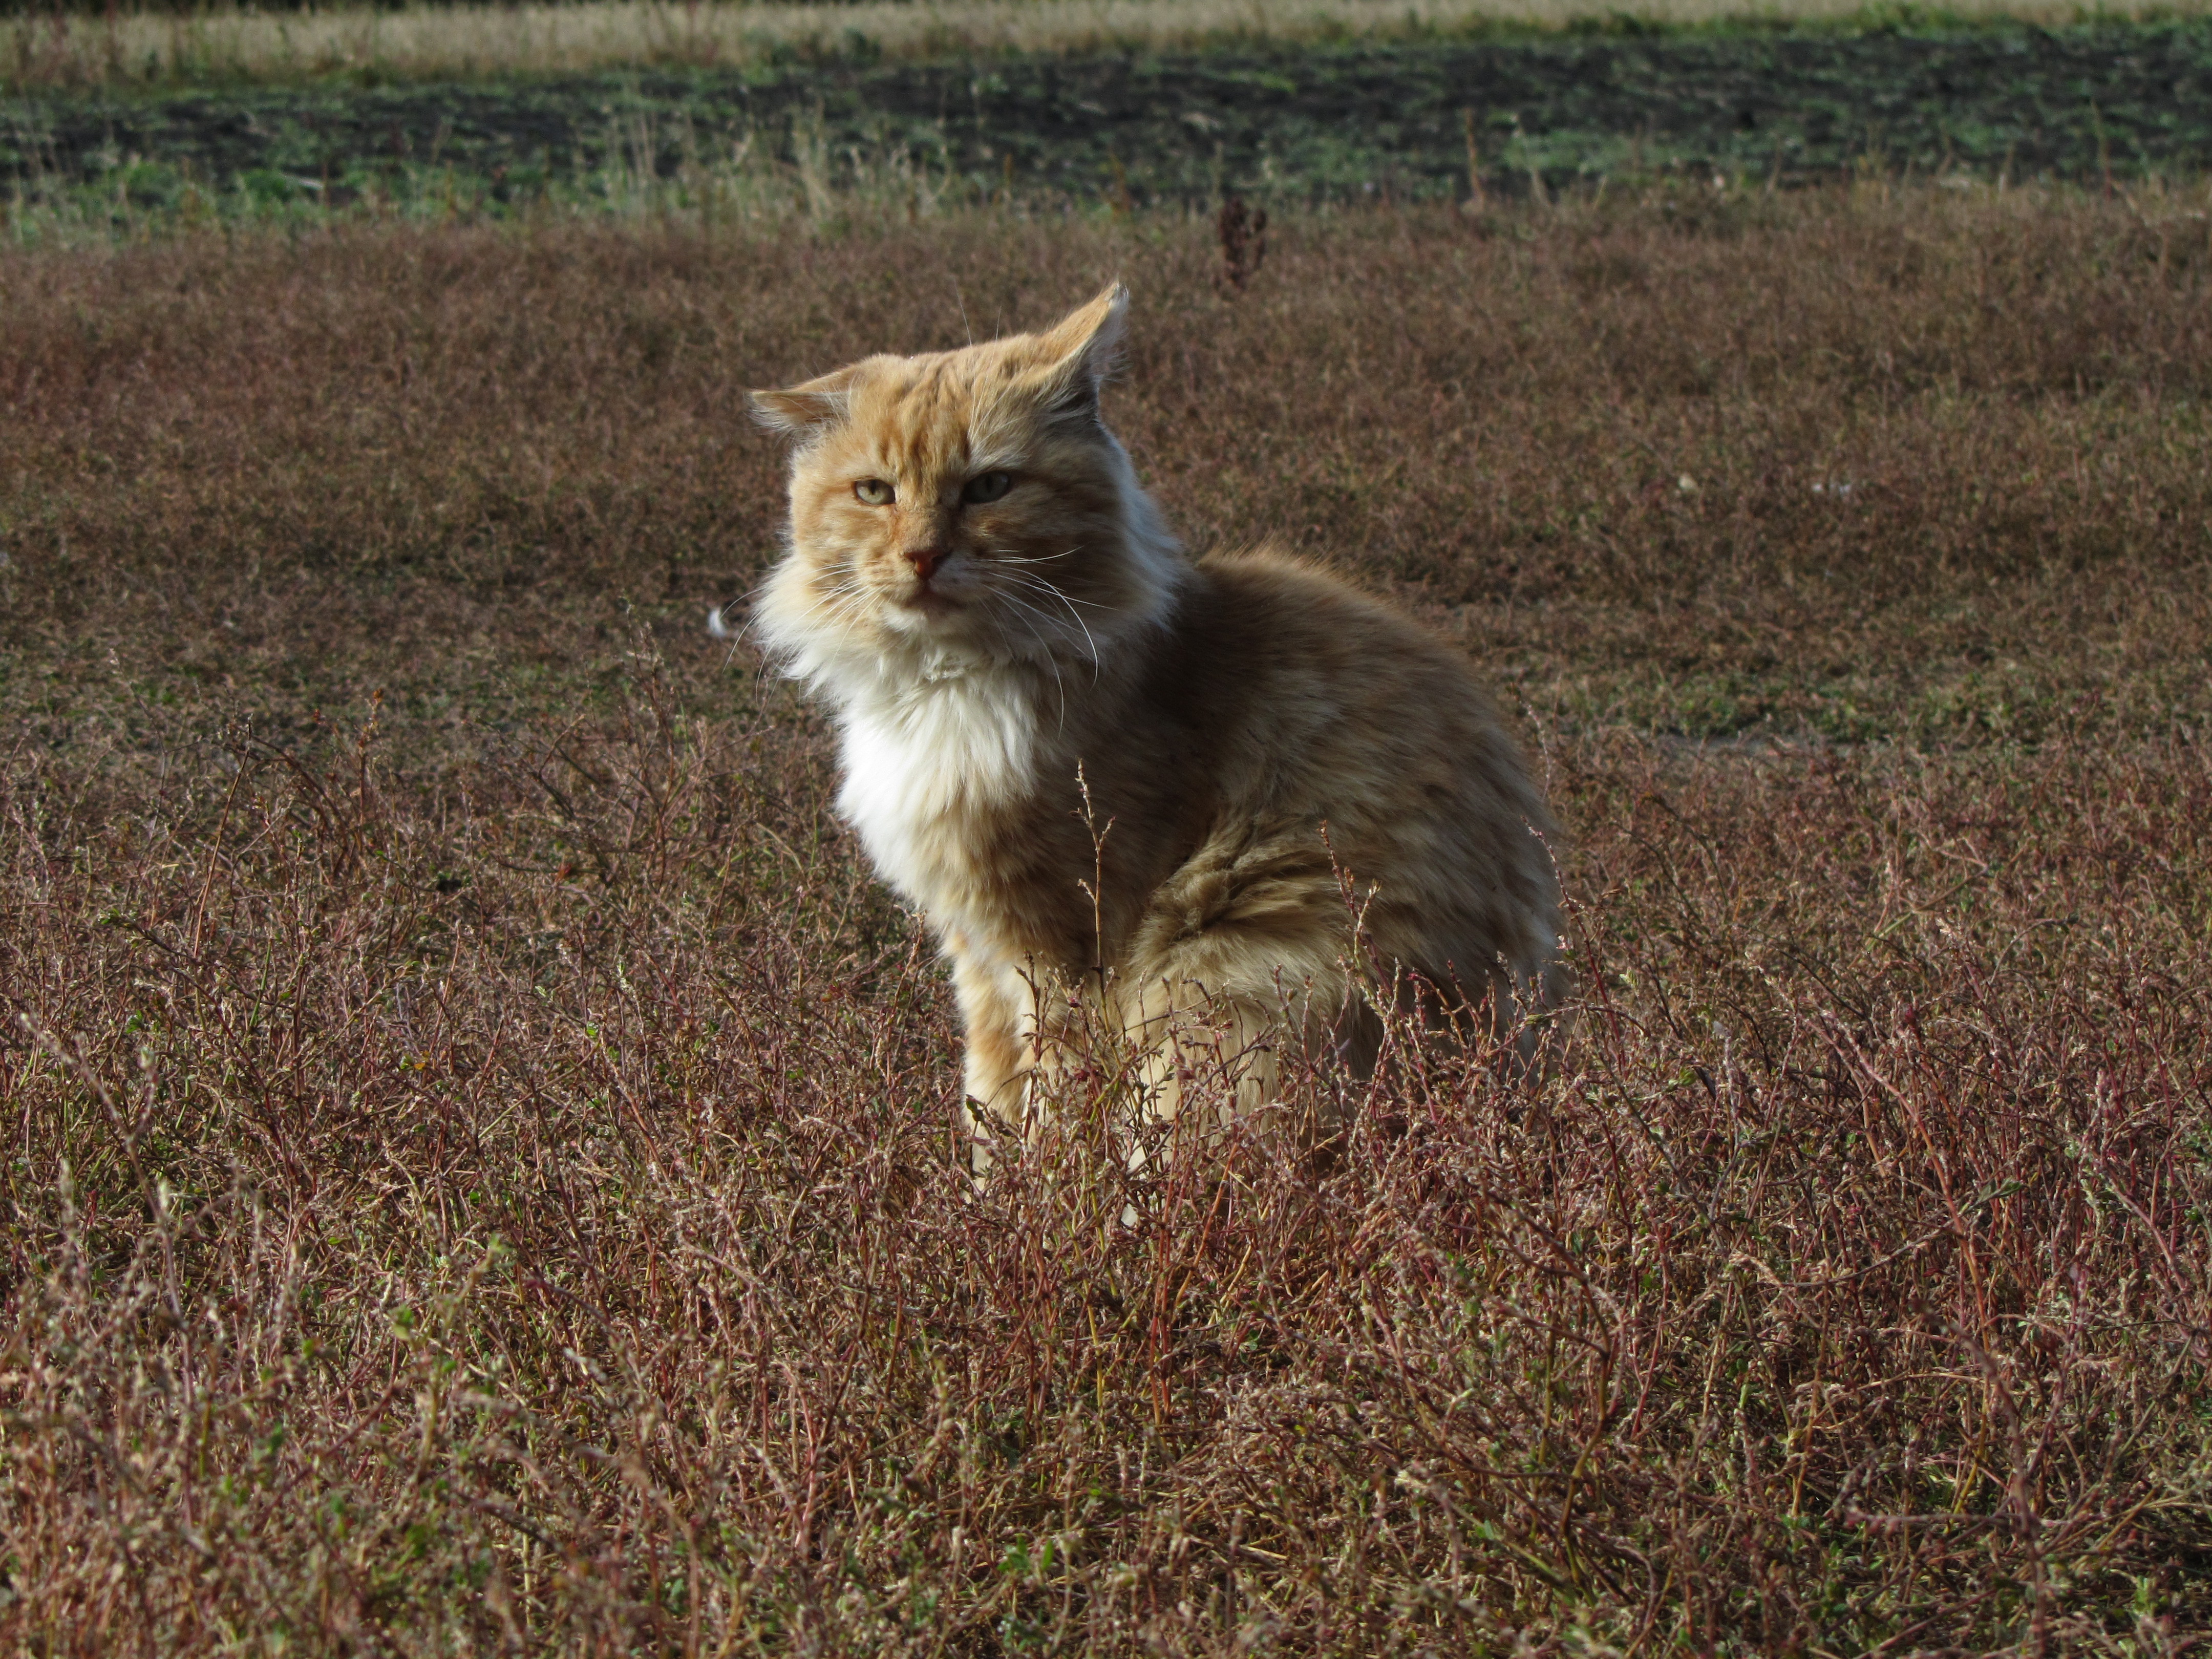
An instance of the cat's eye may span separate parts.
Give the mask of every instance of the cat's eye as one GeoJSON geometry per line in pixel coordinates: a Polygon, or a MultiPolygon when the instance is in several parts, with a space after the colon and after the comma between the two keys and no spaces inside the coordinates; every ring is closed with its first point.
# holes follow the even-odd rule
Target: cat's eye
{"type": "Polygon", "coordinates": [[[878,478],[868,478],[858,482],[853,486],[854,496],[862,503],[872,506],[890,505],[896,500],[896,491],[891,483],[878,478]]]}
{"type": "Polygon", "coordinates": [[[997,501],[1007,494],[1012,483],[1012,474],[1002,471],[994,471],[980,475],[968,482],[963,492],[963,501],[974,505],[997,501]]]}

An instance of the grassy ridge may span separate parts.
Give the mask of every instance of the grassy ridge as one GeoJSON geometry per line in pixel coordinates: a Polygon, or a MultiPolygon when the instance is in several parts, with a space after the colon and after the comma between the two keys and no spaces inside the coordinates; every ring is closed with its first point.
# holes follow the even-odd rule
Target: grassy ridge
{"type": "Polygon", "coordinates": [[[28,13],[0,27],[0,83],[21,88],[153,85],[173,82],[301,81],[340,75],[408,80],[713,66],[754,68],[802,58],[947,57],[1179,51],[1223,46],[1601,30],[1964,23],[2007,19],[2043,27],[2201,15],[2197,0],[2126,0],[2087,7],[2069,0],[1968,0],[1933,7],[1851,0],[1640,0],[1624,7],[1595,0],[861,0],[860,4],[669,3],[665,0],[582,0],[577,3],[345,5],[288,10],[77,6],[28,13]]]}
{"type": "Polygon", "coordinates": [[[914,64],[869,60],[433,84],[204,88],[157,95],[39,96],[14,104],[0,155],[17,236],[222,220],[325,221],[334,216],[510,216],[547,209],[685,210],[722,218],[933,214],[945,207],[994,204],[1049,213],[1102,212],[1163,202],[1207,205],[1230,190],[1275,205],[1641,188],[1661,177],[1786,186],[1849,176],[1942,175],[1958,184],[2057,178],[2103,185],[2193,176],[2212,161],[2212,24],[2105,24],[2063,31],[2007,28],[1929,33],[1741,33],[1229,46],[1199,54],[1042,56],[914,64]]]}
{"type": "Polygon", "coordinates": [[[1387,1653],[1577,1643],[1592,1650],[2167,1652],[2208,1622],[2212,964],[2204,225],[2189,211],[2070,197],[1867,191],[1793,197],[1286,220],[1241,297],[1199,225],[1035,226],[981,216],[836,240],[587,225],[368,230],[0,258],[0,599],[9,619],[0,787],[0,1206],[1,1641],[41,1650],[1387,1653]],[[1073,1084],[1071,1140],[972,1197],[946,1170],[955,1044],[939,972],[833,822],[823,730],[703,617],[757,578],[778,521],[777,458],[741,418],[741,387],[1044,316],[1116,272],[1139,296],[1131,364],[1109,410],[1173,517],[1201,547],[1269,535],[1391,592],[1464,640],[1508,692],[1569,824],[1581,1036],[1553,1078],[1413,1048],[1324,1170],[1180,1163],[1139,1184],[1111,1146],[1112,1056],[1073,1084]]]}

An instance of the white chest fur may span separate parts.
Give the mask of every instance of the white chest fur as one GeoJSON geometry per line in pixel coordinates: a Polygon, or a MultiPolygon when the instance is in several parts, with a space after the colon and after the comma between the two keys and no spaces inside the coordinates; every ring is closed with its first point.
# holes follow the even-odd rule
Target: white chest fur
{"type": "Polygon", "coordinates": [[[1030,685],[1019,670],[983,669],[955,676],[872,688],[842,710],[843,780],[837,805],[860,836],[880,874],[938,921],[956,924],[969,914],[987,872],[977,855],[989,843],[988,820],[1033,791],[1037,761],[1038,725],[1030,685]]]}

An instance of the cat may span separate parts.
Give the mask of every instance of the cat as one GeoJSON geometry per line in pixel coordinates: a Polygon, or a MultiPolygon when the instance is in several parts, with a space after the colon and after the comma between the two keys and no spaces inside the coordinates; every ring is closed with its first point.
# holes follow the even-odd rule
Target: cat
{"type": "Polygon", "coordinates": [[[756,418],[792,439],[787,549],[763,586],[755,620],[769,653],[830,705],[842,738],[840,806],[884,879],[921,908],[948,956],[966,1034],[964,1139],[970,1168],[988,1170],[998,1139],[1036,1127],[1062,1039],[1086,1008],[1130,1041],[1152,1113],[1172,1119],[1196,1066],[1224,1068],[1237,1110],[1273,1099],[1286,1042],[1334,1048],[1356,1071],[1373,1066],[1381,1026],[1376,1003],[1417,983],[1437,1005],[1487,1003],[1501,1028],[1565,992],[1554,823],[1516,746],[1461,653],[1395,609],[1315,567],[1266,547],[1188,557],[1102,418],[1101,396],[1125,327],[1127,293],[1118,283],[1049,329],[935,354],[872,356],[792,388],[753,392],[756,418]]]}

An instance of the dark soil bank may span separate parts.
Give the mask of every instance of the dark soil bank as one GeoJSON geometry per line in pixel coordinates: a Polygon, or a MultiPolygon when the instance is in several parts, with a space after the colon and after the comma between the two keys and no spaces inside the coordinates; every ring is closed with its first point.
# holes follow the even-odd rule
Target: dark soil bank
{"type": "Polygon", "coordinates": [[[1715,169],[1797,182],[1859,168],[2094,177],[2212,162],[2212,24],[1948,32],[1700,34],[1254,48],[1188,55],[996,59],[955,64],[836,64],[435,85],[222,88],[120,99],[20,99],[0,112],[0,173],[27,184],[124,184],[157,198],[181,181],[337,200],[372,183],[449,170],[509,200],[587,175],[613,154],[647,157],[665,174],[691,154],[713,161],[744,139],[788,161],[798,145],[818,142],[832,172],[901,153],[975,187],[1080,198],[1200,199],[1226,188],[1297,198],[1465,191],[1470,142],[1492,191],[1656,169],[1715,169]]]}

